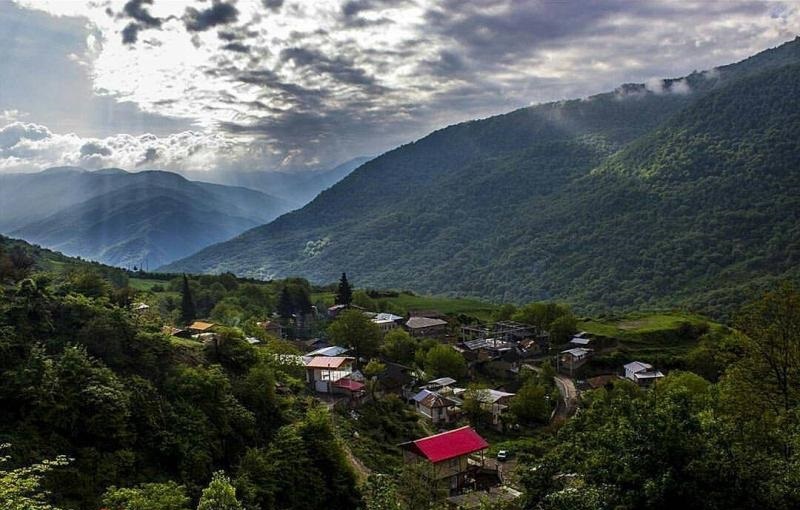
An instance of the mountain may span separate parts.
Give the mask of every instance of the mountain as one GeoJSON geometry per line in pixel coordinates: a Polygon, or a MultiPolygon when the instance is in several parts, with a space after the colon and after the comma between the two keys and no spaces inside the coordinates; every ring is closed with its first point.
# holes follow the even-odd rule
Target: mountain
{"type": "Polygon", "coordinates": [[[192,253],[214,243],[228,239],[250,228],[269,221],[293,207],[291,203],[250,189],[190,181],[174,173],[158,171],[130,173],[120,169],[106,169],[94,172],[68,167],[51,169],[39,173],[0,175],[0,232],[73,255],[117,266],[139,266],[156,267],[192,253]]]}
{"type": "Polygon", "coordinates": [[[559,298],[585,310],[686,305],[720,316],[752,292],[779,279],[798,277],[800,196],[800,103],[800,38],[737,63],[653,85],[627,84],[614,91],[584,99],[538,105],[491,118],[450,126],[370,161],[299,210],[164,268],[171,271],[215,272],[230,270],[242,275],[274,277],[299,274],[317,282],[331,282],[344,270],[361,286],[390,287],[518,301],[559,298]]]}
{"type": "Polygon", "coordinates": [[[229,185],[241,186],[267,193],[301,205],[306,204],[322,191],[337,183],[355,169],[371,159],[370,157],[357,157],[340,164],[333,168],[313,169],[297,169],[282,171],[240,171],[230,170],[214,173],[196,171],[183,173],[187,178],[229,185]]]}

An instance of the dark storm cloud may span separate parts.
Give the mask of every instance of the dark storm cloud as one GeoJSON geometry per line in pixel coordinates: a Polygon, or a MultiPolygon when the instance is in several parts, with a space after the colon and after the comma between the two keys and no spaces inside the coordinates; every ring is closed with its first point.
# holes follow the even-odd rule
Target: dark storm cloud
{"type": "Polygon", "coordinates": [[[222,46],[222,49],[235,52],[242,53],[247,53],[250,51],[250,47],[244,44],[237,42],[232,42],[222,46]]]}
{"type": "Polygon", "coordinates": [[[162,20],[159,18],[152,16],[146,6],[153,6],[153,0],[130,0],[123,6],[123,12],[126,16],[135,20],[145,27],[152,28],[157,28],[161,26],[162,20]]]}
{"type": "Polygon", "coordinates": [[[338,81],[350,84],[374,87],[376,83],[375,77],[371,76],[362,68],[356,67],[351,60],[341,56],[331,58],[316,50],[298,47],[283,49],[280,54],[280,60],[284,62],[292,62],[296,66],[302,68],[308,68],[315,72],[327,74],[338,81]]]}
{"type": "Polygon", "coordinates": [[[122,40],[124,44],[132,44],[137,42],[138,38],[138,33],[140,29],[140,25],[134,22],[130,22],[121,32],[122,36],[122,40]]]}
{"type": "Polygon", "coordinates": [[[93,156],[91,155],[109,156],[112,154],[112,150],[108,147],[96,142],[88,142],[81,146],[80,151],[81,156],[93,156]]]}
{"type": "Polygon", "coordinates": [[[187,30],[192,31],[204,31],[219,25],[225,25],[237,21],[239,12],[237,8],[231,3],[227,3],[220,0],[213,0],[211,7],[201,10],[191,7],[187,7],[183,19],[187,30]]]}
{"type": "Polygon", "coordinates": [[[264,7],[276,13],[284,4],[284,0],[261,0],[264,7]]]}

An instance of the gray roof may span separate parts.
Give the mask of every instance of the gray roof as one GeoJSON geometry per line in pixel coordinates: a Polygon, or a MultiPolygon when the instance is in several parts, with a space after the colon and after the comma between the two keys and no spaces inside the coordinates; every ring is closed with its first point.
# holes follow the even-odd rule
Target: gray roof
{"type": "Polygon", "coordinates": [[[428,385],[443,386],[448,386],[453,384],[457,381],[455,379],[448,377],[440,377],[442,378],[435,379],[431,381],[429,381],[428,385]]]}
{"type": "Polygon", "coordinates": [[[307,353],[306,356],[311,357],[317,356],[336,357],[341,355],[349,351],[347,348],[339,346],[331,346],[318,349],[314,351],[307,353]]]}
{"type": "Polygon", "coordinates": [[[578,347],[580,348],[574,348],[563,351],[562,350],[562,354],[569,354],[576,357],[582,357],[592,352],[593,351],[591,349],[583,348],[578,347]]]}
{"type": "Polygon", "coordinates": [[[411,317],[406,323],[406,327],[413,329],[418,329],[439,326],[443,326],[447,325],[447,322],[443,320],[425,317],[411,317]]]}
{"type": "Polygon", "coordinates": [[[638,361],[634,361],[624,365],[624,369],[627,371],[630,371],[634,373],[651,370],[654,368],[650,364],[638,361]]]}

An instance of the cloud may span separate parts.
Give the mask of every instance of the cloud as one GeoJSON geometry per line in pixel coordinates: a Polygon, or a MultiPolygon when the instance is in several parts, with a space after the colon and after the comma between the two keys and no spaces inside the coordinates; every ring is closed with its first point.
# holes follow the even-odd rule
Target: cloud
{"type": "Polygon", "coordinates": [[[96,142],[88,142],[80,147],[80,154],[83,156],[99,155],[102,156],[110,156],[113,151],[108,147],[96,142]]]}
{"type": "Polygon", "coordinates": [[[153,5],[153,0],[130,0],[123,6],[123,11],[125,15],[139,22],[144,26],[150,28],[157,28],[161,26],[162,20],[151,15],[145,5],[153,5]]]}
{"type": "Polygon", "coordinates": [[[231,3],[227,3],[220,0],[212,0],[212,4],[210,8],[202,10],[198,10],[192,7],[187,7],[183,18],[187,30],[196,32],[208,30],[210,28],[220,25],[225,25],[234,22],[238,19],[239,10],[231,3]]]}
{"type": "MultiPolygon", "coordinates": [[[[114,152],[111,156],[93,155],[130,169],[145,158],[152,142],[159,166],[196,164],[198,168],[275,168],[333,163],[364,153],[374,154],[415,139],[445,125],[504,112],[540,102],[587,96],[616,89],[620,97],[654,93],[691,93],[690,85],[679,77],[741,59],[793,38],[800,30],[800,11],[794,3],[745,0],[735,2],[615,0],[599,2],[544,2],[509,0],[352,0],[337,2],[285,2],[272,0],[198,1],[194,6],[163,0],[135,2],[129,10],[124,0],[106,0],[117,15],[108,16],[99,1],[88,2],[78,9],[96,35],[90,51],[73,47],[88,40],[85,34],[71,42],[69,51],[82,57],[94,93],[112,104],[131,105],[131,110],[105,116],[104,132],[91,132],[96,140],[115,139],[144,123],[149,131],[163,125],[157,141],[132,140],[131,156],[106,143],[114,152]],[[167,141],[184,132],[196,133],[189,140],[199,139],[227,147],[214,157],[200,147],[196,157],[180,152],[167,141]],[[118,35],[133,23],[127,40],[138,39],[138,45],[124,44],[118,35]],[[150,27],[145,38],[139,26],[150,27]]],[[[46,112],[38,111],[24,120],[83,135],[90,127],[73,118],[66,129],[57,121],[38,121],[46,112]]],[[[53,14],[64,15],[70,2],[16,0],[53,14]]],[[[36,106],[21,91],[15,96],[22,104],[0,104],[0,108],[30,110],[36,106]]],[[[51,58],[52,48],[60,46],[55,38],[39,50],[43,58],[51,58]]],[[[0,47],[12,44],[0,33],[0,47]]],[[[64,75],[65,64],[50,75],[64,75]]],[[[57,103],[46,110],[58,112],[57,103]]]]}
{"type": "Polygon", "coordinates": [[[242,162],[248,158],[246,149],[218,135],[189,131],[161,137],[150,134],[135,136],[122,134],[101,138],[85,138],[72,133],[55,133],[45,126],[29,123],[15,122],[0,128],[0,171],[21,172],[35,171],[54,166],[76,166],[92,169],[115,167],[130,169],[157,163],[159,168],[176,171],[215,168],[229,168],[225,153],[242,162]]]}
{"type": "Polygon", "coordinates": [[[34,141],[43,139],[49,137],[51,133],[46,127],[28,123],[14,122],[0,129],[0,150],[7,149],[13,147],[20,142],[24,140],[29,140],[34,141]]]}

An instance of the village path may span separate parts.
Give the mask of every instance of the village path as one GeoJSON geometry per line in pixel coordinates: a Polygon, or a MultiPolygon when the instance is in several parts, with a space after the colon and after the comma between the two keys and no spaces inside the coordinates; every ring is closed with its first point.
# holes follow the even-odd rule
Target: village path
{"type": "Polygon", "coordinates": [[[348,461],[355,471],[359,484],[363,484],[368,479],[372,472],[352,451],[346,441],[341,441],[348,461]]]}
{"type": "MultiPolygon", "coordinates": [[[[553,378],[554,382],[560,393],[561,399],[552,418],[551,422],[560,422],[564,421],[569,417],[573,415],[576,409],[578,400],[578,393],[574,381],[565,375],[557,374],[553,378]]],[[[530,364],[524,364],[523,367],[540,373],[542,369],[530,364]]]]}
{"type": "Polygon", "coordinates": [[[562,399],[563,405],[559,405],[556,415],[553,419],[559,419],[564,420],[573,415],[577,407],[578,397],[578,393],[574,381],[570,378],[560,374],[554,375],[554,381],[560,392],[562,399]]]}

